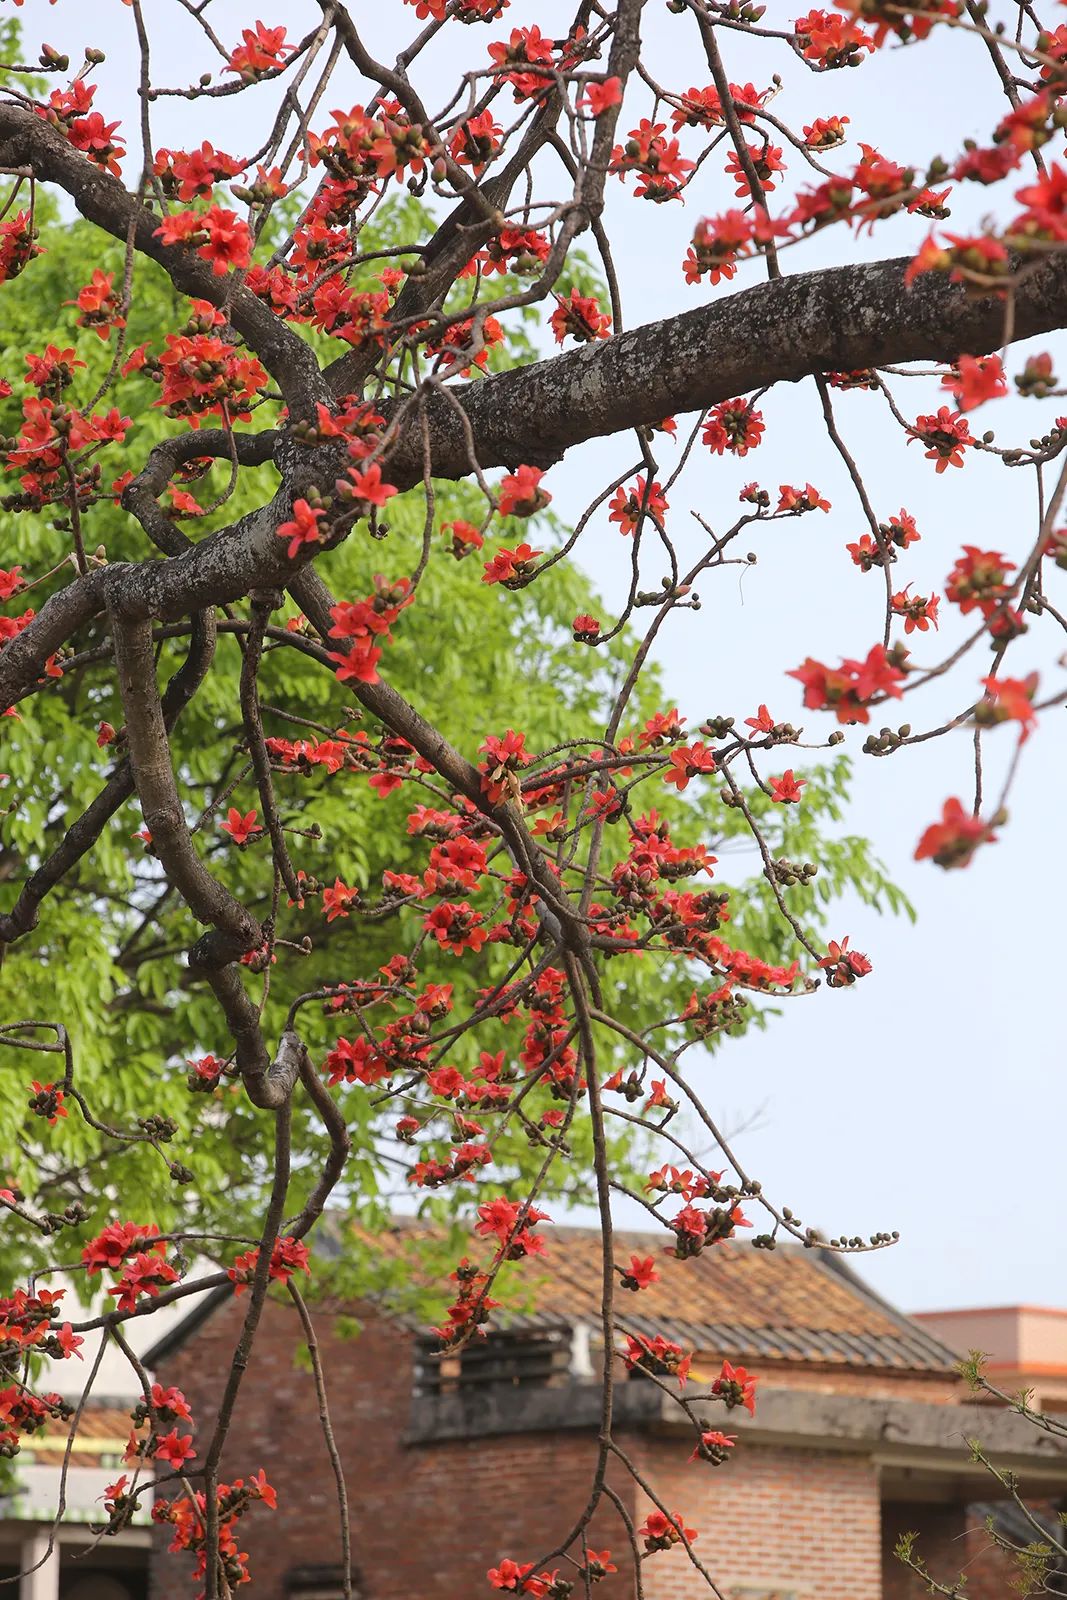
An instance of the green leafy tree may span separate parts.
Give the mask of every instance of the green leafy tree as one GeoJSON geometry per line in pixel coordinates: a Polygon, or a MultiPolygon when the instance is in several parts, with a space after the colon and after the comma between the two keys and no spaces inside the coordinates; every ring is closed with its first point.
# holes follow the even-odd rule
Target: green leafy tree
{"type": "MultiPolygon", "coordinates": [[[[126,1143],[73,1115],[42,1136],[18,1073],[0,1074],[0,1105],[6,1126],[23,1130],[9,1150],[8,1181],[30,1194],[45,1174],[53,1212],[93,1189],[105,1208],[130,1191],[165,1229],[253,1231],[269,1170],[266,1120],[231,1082],[207,1095],[189,1093],[190,1060],[230,1051],[212,996],[181,971],[184,913],[154,855],[137,837],[143,821],[133,797],[106,827],[93,851],[57,884],[37,930],[10,950],[3,976],[26,1016],[64,1018],[76,1054],[78,1083],[99,1124],[127,1129],[147,1115],[175,1125],[173,1140],[126,1143]]],[[[562,561],[516,597],[485,585],[479,559],[435,559],[416,607],[405,615],[389,654],[392,681],[471,757],[500,705],[539,748],[565,747],[604,720],[635,647],[628,630],[602,652],[578,652],[559,618],[598,612],[598,596],[579,569],[562,561]]],[[[26,701],[4,740],[9,802],[0,867],[9,905],[93,800],[115,761],[97,730],[124,720],[116,686],[95,683],[92,668],[108,650],[106,626],[88,630],[52,693],[26,701]]],[[[243,812],[256,801],[239,713],[241,634],[223,632],[212,674],[175,729],[173,743],[192,822],[238,893],[267,913],[262,844],[236,849],[219,826],[231,804],[243,812]]],[[[385,870],[416,872],[424,852],[405,832],[408,793],[378,797],[349,770],[307,769],[279,782],[283,819],[301,834],[302,858],[320,883],[339,878],[373,893],[385,870]]],[[[761,793],[752,802],[776,855],[819,864],[819,876],[792,889],[791,905],[817,938],[834,897],[850,889],[880,909],[901,910],[906,903],[862,839],[834,835],[847,795],[848,759],[810,768],[804,808],[777,808],[761,793]]],[[[108,373],[114,352],[62,305],[91,247],[88,224],[53,222],[42,228],[43,256],[6,290],[0,370],[17,394],[25,356],[54,341],[77,351],[79,386],[92,393],[108,373]]],[[[270,985],[263,1025],[280,1032],[293,992],[376,969],[396,948],[395,918],[323,925],[318,903],[310,897],[306,913],[276,955],[286,981],[270,985]]],[[[656,805],[673,825],[694,824],[728,847],[732,939],[770,963],[787,963],[790,937],[753,850],[729,853],[749,832],[739,812],[665,792],[656,805]]],[[[267,646],[261,683],[266,734],[317,741],[337,730],[379,732],[315,660],[283,645],[267,646]]],[[[325,557],[322,568],[338,594],[370,590],[376,572],[403,574],[417,560],[426,522],[421,496],[416,491],[392,501],[376,541],[348,541],[325,557]]],[[[350,1094],[344,1107],[355,1144],[344,1187],[363,1212],[406,1192],[380,1134],[391,1130],[396,1110],[350,1094]]],[[[681,1012],[694,984],[686,963],[652,955],[620,975],[611,1002],[634,1028],[648,1015],[681,1012]]],[[[31,575],[62,572],[71,534],[67,518],[25,520],[8,513],[0,521],[5,546],[31,575]]],[[[125,344],[129,352],[161,327],[180,326],[188,308],[163,272],[150,266],[140,271],[125,344]]],[[[422,969],[428,981],[453,984],[459,1005],[506,971],[515,953],[505,947],[464,963],[430,946],[422,969]]],[[[270,498],[278,474],[267,464],[243,471],[224,506],[190,523],[198,540],[270,498]]],[[[169,425],[134,374],[112,390],[118,409],[137,417],[130,443],[143,453],[167,436],[169,425]]],[[[100,508],[89,525],[111,563],[135,558],[139,529],[121,510],[100,508]]],[[[375,247],[390,250],[427,222],[413,199],[377,213],[375,247]]],[[[479,516],[476,489],[444,484],[436,495],[436,525],[479,516]]],[[[158,643],[159,676],[169,679],[184,659],[189,629],[179,626],[158,643]]],[[[631,709],[634,726],[666,706],[661,682],[648,670],[631,709]]],[[[184,489],[209,508],[227,485],[229,467],[218,462],[184,489]]],[[[527,1176],[538,1152],[520,1134],[498,1152],[504,1173],[527,1176]]],[[[514,535],[557,549],[568,531],[547,511],[514,535]]],[[[308,1019],[308,1046],[323,1055],[338,1030],[328,1010],[308,1019]]],[[[564,1177],[564,1194],[574,1202],[589,1199],[587,1150],[564,1177]]],[[[497,369],[530,354],[522,327],[492,355],[497,369]]],[[[459,1041],[455,1058],[470,1065],[489,1043],[484,1036],[459,1041]]],[[[313,1154],[323,1140],[309,1111],[298,1134],[313,1154]]],[[[596,284],[579,257],[572,281],[583,290],[596,284]]],[[[766,1021],[766,1011],[753,1007],[729,1031],[766,1021]]],[[[100,266],[121,273],[122,253],[116,245],[100,266]]],[[[607,859],[621,857],[616,828],[608,828],[607,859]]],[[[20,1256],[26,1245],[15,1236],[4,1247],[20,1256]]],[[[102,1209],[93,1207],[85,1230],[97,1227],[102,1209]]],[[[298,617],[292,602],[278,622],[298,617]]]]}

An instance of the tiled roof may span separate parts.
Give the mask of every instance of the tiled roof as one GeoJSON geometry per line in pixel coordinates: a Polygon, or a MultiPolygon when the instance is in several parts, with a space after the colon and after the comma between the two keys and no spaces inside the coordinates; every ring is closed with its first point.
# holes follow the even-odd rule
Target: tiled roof
{"type": "MultiPolygon", "coordinates": [[[[616,1232],[615,1260],[624,1267],[632,1254],[655,1257],[659,1280],[638,1293],[616,1289],[614,1322],[624,1332],[665,1337],[705,1355],[844,1368],[952,1375],[958,1358],[943,1343],[871,1291],[837,1253],[788,1243],[770,1252],[740,1241],[723,1242],[682,1263],[664,1252],[666,1233],[616,1232]]],[[[557,1225],[541,1228],[547,1255],[526,1262],[510,1283],[523,1299],[522,1312],[494,1312],[493,1326],[514,1331],[590,1326],[595,1339],[600,1320],[601,1247],[599,1230],[557,1225]]],[[[414,1240],[438,1232],[425,1222],[397,1217],[393,1227],[371,1237],[357,1226],[360,1242],[395,1262],[414,1240]]],[[[208,1297],[188,1321],[171,1332],[145,1357],[151,1366],[165,1359],[229,1293],[225,1288],[208,1297]]],[[[328,1256],[343,1253],[344,1225],[336,1223],[316,1233],[316,1247],[328,1256]]],[[[398,1321],[426,1333],[427,1326],[402,1313],[398,1321]]],[[[417,1263],[411,1264],[412,1278],[422,1277],[417,1263]]]]}
{"type": "MultiPolygon", "coordinates": [[[[724,1242],[683,1263],[664,1253],[664,1234],[619,1232],[615,1236],[615,1259],[624,1267],[632,1254],[655,1257],[659,1279],[641,1292],[615,1291],[615,1320],[621,1331],[650,1336],[661,1334],[690,1349],[742,1359],[748,1356],[771,1360],[949,1374],[957,1358],[935,1338],[879,1298],[831,1252],[789,1244],[767,1252],[741,1242],[724,1242]]],[[[547,1253],[522,1269],[532,1303],[523,1315],[510,1318],[513,1329],[584,1324],[598,1327],[600,1314],[601,1250],[599,1230],[555,1226],[542,1228],[547,1253]]]]}
{"type": "MultiPolygon", "coordinates": [[[[98,1467],[102,1457],[121,1456],[126,1449],[132,1426],[130,1411],[111,1406],[89,1406],[82,1413],[70,1462],[71,1466],[98,1467]]],[[[39,1434],[26,1441],[26,1449],[32,1456],[34,1465],[59,1466],[63,1464],[70,1424],[52,1418],[39,1434]]]]}

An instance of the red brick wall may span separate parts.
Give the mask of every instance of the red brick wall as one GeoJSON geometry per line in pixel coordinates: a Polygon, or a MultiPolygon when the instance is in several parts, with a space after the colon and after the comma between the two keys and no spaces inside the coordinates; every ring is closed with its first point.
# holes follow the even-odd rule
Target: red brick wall
{"type": "MultiPolygon", "coordinates": [[[[876,1468],[860,1455],[739,1444],[735,1458],[721,1468],[686,1460],[690,1447],[680,1439],[643,1442],[636,1448],[642,1474],[672,1511],[682,1512],[699,1533],[694,1548],[728,1600],[734,1593],[795,1594],[802,1600],[881,1600],[880,1504],[876,1468]]],[[[650,1559],[644,1570],[647,1600],[693,1600],[702,1583],[678,1548],[650,1559]]]]}
{"type": "MultiPolygon", "coordinates": [[[[528,1435],[417,1446],[406,1445],[412,1382],[410,1341],[389,1324],[369,1315],[355,1340],[335,1336],[328,1315],[315,1316],[334,1430],[346,1476],[353,1532],[353,1560],[368,1600],[457,1600],[457,1595],[489,1595],[485,1572],[503,1557],[536,1561],[566,1537],[588,1496],[597,1451],[593,1434],[528,1435]]],[[[278,1493],[278,1510],[254,1507],[242,1523],[241,1548],[248,1551],[256,1600],[282,1600],[288,1568],[340,1562],[335,1486],[318,1421],[312,1374],[293,1362],[301,1337],[295,1311],[272,1301],[264,1312],[222,1461],[224,1479],[264,1469],[278,1493]]],[[[214,1314],[157,1375],[183,1389],[194,1411],[200,1442],[206,1439],[245,1305],[236,1300],[214,1314]]],[[[192,1591],[187,1560],[165,1555],[155,1561],[153,1600],[189,1600],[192,1591]]],[[[591,1547],[621,1553],[626,1545],[616,1512],[610,1506],[595,1517],[588,1536],[591,1547]]],[[[620,1559],[620,1576],[600,1586],[597,1600],[629,1600],[634,1588],[620,1559]]],[[[617,1488],[632,1506],[634,1492],[620,1481],[617,1488]]]]}

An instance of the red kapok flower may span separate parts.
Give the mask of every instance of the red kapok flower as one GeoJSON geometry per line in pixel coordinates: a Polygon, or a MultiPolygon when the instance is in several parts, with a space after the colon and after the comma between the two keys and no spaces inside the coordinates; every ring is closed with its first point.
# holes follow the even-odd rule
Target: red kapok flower
{"type": "Polygon", "coordinates": [[[729,1452],[736,1444],[736,1436],[727,1435],[719,1430],[706,1430],[701,1433],[699,1441],[689,1458],[690,1462],[698,1459],[707,1461],[714,1465],[719,1465],[728,1459],[729,1452]]]}
{"type": "Polygon", "coordinates": [[[872,970],[872,964],[865,954],[848,949],[850,939],[846,936],[839,942],[829,941],[827,954],[817,964],[827,972],[827,982],[830,987],[852,986],[858,978],[869,974],[872,970]]]}
{"type": "Polygon", "coordinates": [[[965,615],[978,608],[986,619],[995,611],[999,602],[1011,594],[1012,585],[1008,580],[1008,573],[1015,570],[1015,563],[1009,561],[999,552],[981,550],[976,546],[964,545],[963,552],[946,579],[946,595],[965,615]]]}
{"type": "Polygon", "coordinates": [[[911,596],[909,592],[911,584],[891,596],[892,613],[905,618],[904,631],[908,635],[917,629],[925,633],[931,625],[936,630],[938,626],[938,611],[940,600],[936,594],[928,597],[920,596],[911,596]]]}
{"type": "Polygon", "coordinates": [[[35,1080],[31,1084],[33,1096],[28,1103],[31,1110],[46,1120],[50,1126],[54,1126],[59,1118],[67,1118],[68,1114],[64,1104],[64,1090],[55,1087],[52,1083],[42,1084],[35,1080]]]}
{"type": "Polygon", "coordinates": [[[719,1376],[711,1384],[711,1393],[723,1401],[729,1410],[742,1405],[751,1415],[755,1415],[755,1392],[758,1379],[747,1372],[744,1367],[735,1367],[728,1361],[724,1359],[719,1376]]]}
{"type": "Polygon", "coordinates": [[[978,358],[961,354],[954,371],[942,378],[942,386],[950,390],[955,397],[960,411],[967,412],[989,400],[1005,396],[1008,388],[1000,356],[994,355],[978,358]]]}
{"type": "Polygon", "coordinates": [[[654,481],[649,488],[645,476],[639,475],[629,489],[618,488],[609,503],[609,521],[617,523],[622,534],[628,535],[634,532],[643,516],[647,515],[657,522],[661,522],[669,507],[659,483],[654,481]]]}
{"type": "Polygon", "coordinates": [[[769,780],[773,800],[780,803],[799,803],[801,796],[801,790],[808,780],[801,778],[797,779],[794,774],[793,769],[788,769],[780,776],[769,780]]]}
{"type": "Polygon", "coordinates": [[[287,555],[290,560],[294,559],[304,544],[321,542],[322,534],[318,524],[325,515],[325,510],[321,508],[314,508],[303,498],[296,500],[293,505],[293,518],[280,525],[277,530],[277,537],[289,540],[287,555]]]}
{"type": "Polygon", "coordinates": [[[904,680],[904,672],[892,664],[883,646],[877,643],[863,661],[846,658],[838,669],[832,669],[810,657],[798,668],[787,673],[804,685],[804,705],[810,709],[834,708],[839,722],[867,723],[869,719],[868,705],[878,696],[900,698],[902,694],[899,684],[904,680]]]}
{"type": "Polygon", "coordinates": [[[657,1509],[649,1512],[644,1523],[637,1531],[637,1536],[644,1540],[646,1551],[650,1553],[670,1548],[684,1539],[687,1543],[692,1544],[698,1536],[695,1530],[685,1527],[683,1518],[677,1513],[668,1515],[657,1509]]]}
{"type": "Polygon", "coordinates": [[[568,335],[581,343],[587,343],[608,337],[611,325],[611,317],[601,311],[598,300],[594,297],[583,297],[576,287],[571,289],[569,297],[556,296],[557,305],[549,320],[557,343],[562,344],[568,335]]]}
{"type": "Polygon", "coordinates": [[[620,103],[622,98],[621,80],[616,75],[599,82],[588,82],[585,94],[576,101],[578,108],[588,110],[592,116],[598,117],[611,107],[620,103]]]}
{"type": "Polygon", "coordinates": [[[984,843],[996,841],[993,828],[979,817],[965,810],[958,798],[952,797],[944,802],[941,821],[931,824],[924,832],[915,851],[915,860],[930,859],[946,870],[968,867],[977,848],[984,843]]]}
{"type": "Polygon", "coordinates": [[[176,1428],[158,1440],[153,1454],[155,1459],[165,1461],[177,1471],[181,1470],[185,1462],[195,1457],[196,1452],[193,1446],[192,1435],[179,1436],[176,1428]]]}
{"type": "Polygon", "coordinates": [[[226,821],[220,824],[222,831],[228,832],[236,845],[243,846],[251,839],[264,831],[257,823],[258,812],[255,808],[243,815],[235,808],[231,807],[228,812],[226,821]]]}
{"type": "Polygon", "coordinates": [[[528,465],[521,465],[515,473],[506,475],[501,481],[498,491],[498,509],[501,515],[509,515],[527,517],[544,508],[552,498],[550,493],[539,486],[544,471],[528,465]]]}
{"type": "Polygon", "coordinates": [[[963,467],[963,450],[974,442],[967,423],[961,414],[943,405],[936,414],[917,416],[909,444],[917,439],[927,445],[926,458],[936,461],[936,472],[940,474],[949,466],[963,467]]]}
{"type": "Polygon", "coordinates": [[[630,1264],[622,1273],[620,1282],[622,1287],[636,1292],[647,1287],[659,1279],[653,1256],[642,1258],[633,1253],[630,1259],[630,1264]]]}
{"type": "Polygon", "coordinates": [[[821,496],[811,484],[807,483],[802,490],[789,485],[780,485],[780,499],[775,512],[800,514],[817,509],[827,512],[831,509],[830,502],[821,496]]]}
{"type": "Polygon", "coordinates": [[[727,451],[742,457],[759,445],[765,430],[761,414],[745,399],[733,399],[711,408],[703,428],[702,440],[714,453],[722,454],[727,451]]]}
{"type": "Polygon", "coordinates": [[[1021,723],[1021,741],[1028,737],[1037,716],[1032,701],[1038,685],[1038,675],[1035,671],[1023,679],[989,676],[981,679],[988,694],[976,705],[975,721],[987,726],[1011,720],[1021,723]]]}
{"type": "Polygon", "coordinates": [[[709,773],[715,770],[714,754],[701,741],[691,746],[683,746],[672,751],[669,760],[669,765],[664,774],[664,783],[675,784],[680,793],[686,788],[691,778],[696,774],[709,773]]]}

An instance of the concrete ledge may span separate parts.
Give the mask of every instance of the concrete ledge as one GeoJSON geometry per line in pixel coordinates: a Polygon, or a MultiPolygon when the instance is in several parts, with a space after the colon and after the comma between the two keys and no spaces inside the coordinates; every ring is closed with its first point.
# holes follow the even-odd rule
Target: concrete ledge
{"type": "MultiPolygon", "coordinates": [[[[1015,1413],[969,1404],[943,1404],[767,1387],[760,1390],[755,1418],[740,1407],[728,1412],[716,1401],[700,1401],[689,1391],[695,1413],[710,1427],[724,1429],[757,1443],[864,1454],[886,1469],[913,1469],[989,1480],[984,1468],[971,1459],[967,1440],[977,1438],[993,1463],[1025,1473],[1027,1484],[1067,1490],[1067,1442],[1041,1432],[1015,1413]]],[[[577,1381],[560,1386],[470,1385],[447,1395],[418,1397],[413,1402],[408,1439],[411,1444],[514,1434],[598,1429],[600,1418],[600,1392],[597,1384],[577,1381]]],[[[690,1425],[669,1396],[648,1381],[627,1381],[616,1385],[614,1412],[617,1427],[663,1433],[690,1429],[690,1425]]]]}
{"type": "Polygon", "coordinates": [[[754,1419],[740,1408],[726,1414],[716,1403],[698,1402],[694,1409],[712,1425],[760,1442],[863,1452],[885,1466],[921,1461],[928,1467],[986,1475],[984,1468],[971,1460],[968,1440],[977,1439],[988,1457],[998,1466],[1016,1468],[1033,1482],[1035,1474],[1067,1489],[1067,1442],[1040,1431],[1016,1413],[971,1403],[949,1404],[768,1388],[760,1390],[754,1419]]]}
{"type": "MultiPolygon", "coordinates": [[[[450,1439],[467,1439],[519,1433],[596,1430],[600,1427],[601,1399],[599,1384],[574,1381],[557,1387],[501,1384],[471,1384],[449,1394],[417,1397],[413,1399],[407,1443],[427,1444],[450,1439]]],[[[661,1427],[667,1398],[650,1382],[619,1383],[614,1392],[614,1418],[619,1427],[654,1429],[661,1427]]]]}

